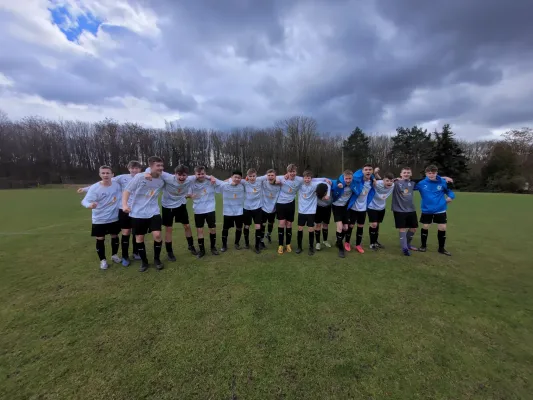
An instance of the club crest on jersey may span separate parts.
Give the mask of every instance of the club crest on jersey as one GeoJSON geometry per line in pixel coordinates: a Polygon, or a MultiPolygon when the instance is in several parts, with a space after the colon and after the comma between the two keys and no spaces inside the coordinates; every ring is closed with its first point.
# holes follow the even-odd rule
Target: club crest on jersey
{"type": "Polygon", "coordinates": [[[257,189],[255,188],[253,188],[253,192],[256,193],[257,193],[257,189]]]}
{"type": "Polygon", "coordinates": [[[289,188],[289,193],[292,193],[292,188],[289,188]]]}
{"type": "Polygon", "coordinates": [[[408,194],[409,192],[410,191],[406,188],[406,190],[405,188],[403,192],[405,193],[403,194],[408,194]]]}
{"type": "Polygon", "coordinates": [[[409,181],[408,186],[411,187],[411,182],[410,183],[409,181]]]}
{"type": "Polygon", "coordinates": [[[234,194],[234,197],[232,198],[236,199],[237,198],[237,194],[234,194]]]}
{"type": "Polygon", "coordinates": [[[442,186],[440,184],[438,187],[437,185],[437,190],[440,190],[438,191],[442,190],[442,186]]]}

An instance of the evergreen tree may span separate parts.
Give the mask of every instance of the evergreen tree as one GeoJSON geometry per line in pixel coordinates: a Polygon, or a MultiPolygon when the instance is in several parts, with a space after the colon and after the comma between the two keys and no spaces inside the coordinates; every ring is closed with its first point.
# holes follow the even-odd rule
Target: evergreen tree
{"type": "Polygon", "coordinates": [[[392,138],[393,144],[391,152],[391,156],[400,167],[406,166],[411,168],[414,176],[422,174],[428,162],[432,157],[432,145],[431,134],[428,134],[427,131],[413,125],[412,129],[400,127],[396,129],[397,135],[392,138]]]}
{"type": "Polygon", "coordinates": [[[445,124],[442,129],[442,132],[434,132],[435,138],[433,143],[432,156],[430,160],[430,164],[435,164],[439,169],[439,175],[452,177],[457,182],[464,178],[468,172],[468,160],[450,128],[450,124],[445,124]]]}
{"type": "Polygon", "coordinates": [[[356,127],[348,138],[344,141],[343,148],[348,168],[355,170],[359,169],[364,164],[372,161],[370,154],[369,137],[358,127],[356,127]]]}

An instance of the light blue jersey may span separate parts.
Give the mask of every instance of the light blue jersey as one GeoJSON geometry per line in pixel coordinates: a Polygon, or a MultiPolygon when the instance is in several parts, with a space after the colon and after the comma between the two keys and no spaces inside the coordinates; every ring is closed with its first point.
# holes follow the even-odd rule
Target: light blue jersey
{"type": "Polygon", "coordinates": [[[243,179],[241,182],[244,186],[246,190],[246,193],[244,205],[244,209],[249,210],[255,210],[261,208],[262,204],[262,196],[263,182],[267,180],[267,176],[261,176],[257,177],[255,182],[251,183],[243,179]]]}
{"type": "Polygon", "coordinates": [[[201,182],[197,180],[190,183],[189,194],[193,195],[193,206],[194,214],[203,214],[207,213],[214,212],[216,208],[215,195],[216,188],[224,183],[223,181],[217,179],[215,184],[212,184],[210,180],[206,179],[201,182]]]}
{"type": "Polygon", "coordinates": [[[99,182],[90,186],[88,191],[81,203],[84,207],[88,208],[93,203],[97,203],[97,207],[92,210],[92,224],[104,224],[118,221],[119,205],[119,199],[122,193],[120,185],[116,182],[112,181],[110,186],[106,186],[99,182]]]}
{"type": "Polygon", "coordinates": [[[162,177],[165,184],[161,201],[161,205],[166,208],[172,209],[177,208],[185,204],[186,204],[187,200],[186,196],[189,192],[192,182],[196,181],[196,176],[188,176],[182,184],[175,175],[163,172],[162,177]]]}
{"type": "Polygon", "coordinates": [[[278,180],[282,183],[281,190],[277,202],[281,204],[286,204],[290,203],[295,200],[295,197],[302,184],[304,183],[303,177],[296,176],[293,180],[287,179],[283,176],[277,176],[277,180],[278,180]]]}
{"type": "Polygon", "coordinates": [[[143,174],[137,174],[130,182],[124,190],[130,193],[130,197],[133,196],[130,215],[133,218],[147,219],[160,214],[158,199],[159,195],[163,189],[164,183],[162,178],[152,178],[151,180],[147,180],[143,174]]]}
{"type": "Polygon", "coordinates": [[[263,211],[270,214],[275,212],[275,208],[281,188],[281,185],[277,184],[273,184],[266,180],[262,182],[262,200],[261,207],[263,211]]]}
{"type": "MultiPolygon", "coordinates": [[[[315,182],[310,182],[308,185],[304,182],[301,186],[298,192],[299,196],[298,199],[298,214],[312,214],[312,215],[316,214],[317,203],[318,199],[316,195],[316,189],[319,183],[315,182]]],[[[330,192],[331,188],[329,184],[325,184],[328,186],[327,196],[330,196],[330,192]]]]}
{"type": "Polygon", "coordinates": [[[217,192],[222,193],[223,197],[223,216],[238,216],[243,215],[243,211],[245,196],[245,189],[244,185],[240,184],[234,185],[230,182],[225,182],[217,188],[217,192]]]}
{"type": "Polygon", "coordinates": [[[365,212],[367,209],[367,201],[368,195],[372,186],[372,181],[368,180],[363,182],[361,193],[359,195],[351,208],[352,210],[361,212],[365,212]]]}
{"type": "Polygon", "coordinates": [[[386,187],[383,180],[378,180],[374,186],[375,190],[375,194],[372,200],[368,206],[368,209],[376,210],[380,211],[385,209],[386,205],[386,201],[389,196],[393,193],[394,189],[394,184],[390,187],[386,187]]]}
{"type": "MultiPolygon", "coordinates": [[[[119,209],[122,209],[122,191],[124,191],[126,187],[129,183],[134,177],[134,175],[128,174],[122,174],[112,178],[112,182],[117,182],[121,187],[121,194],[119,200],[119,209]]],[[[82,188],[83,193],[84,192],[88,192],[88,191],[91,186],[89,186],[82,188]]],[[[133,199],[131,196],[128,202],[128,206],[131,207],[131,202],[132,204],[133,199]]]]}

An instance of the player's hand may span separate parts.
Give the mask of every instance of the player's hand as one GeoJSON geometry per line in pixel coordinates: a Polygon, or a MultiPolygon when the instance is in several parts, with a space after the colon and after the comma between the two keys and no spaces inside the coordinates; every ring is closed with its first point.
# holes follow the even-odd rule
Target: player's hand
{"type": "Polygon", "coordinates": [[[194,200],[195,199],[199,198],[199,195],[197,194],[192,194],[188,197],[194,200]]]}
{"type": "Polygon", "coordinates": [[[216,178],[212,176],[212,177],[210,178],[211,184],[215,184],[216,182],[216,178]]]}
{"type": "Polygon", "coordinates": [[[144,175],[145,179],[150,180],[151,182],[152,178],[152,175],[149,173],[145,173],[144,175]]]}
{"type": "Polygon", "coordinates": [[[331,197],[327,195],[325,196],[324,196],[323,200],[328,201],[330,198],[331,197]]]}
{"type": "Polygon", "coordinates": [[[83,192],[83,188],[78,188],[77,191],[78,194],[82,194],[83,192]]]}
{"type": "Polygon", "coordinates": [[[91,209],[95,209],[97,207],[98,203],[94,202],[90,204],[88,208],[91,209]]]}
{"type": "Polygon", "coordinates": [[[449,197],[446,198],[446,203],[450,203],[454,200],[449,197]]]}
{"type": "Polygon", "coordinates": [[[380,172],[380,168],[379,167],[375,167],[377,168],[374,168],[374,174],[378,174],[380,172]]]}
{"type": "Polygon", "coordinates": [[[331,180],[327,179],[324,181],[329,185],[333,184],[332,183],[331,180]]]}
{"type": "Polygon", "coordinates": [[[130,213],[131,211],[130,207],[126,205],[127,206],[123,206],[123,212],[126,213],[130,213]]]}
{"type": "Polygon", "coordinates": [[[448,183],[453,183],[453,179],[449,177],[441,177],[448,183]]]}
{"type": "Polygon", "coordinates": [[[284,175],[284,179],[287,179],[288,181],[289,177],[289,174],[288,173],[284,175]]]}
{"type": "Polygon", "coordinates": [[[337,187],[341,189],[343,188],[343,187],[342,183],[338,183],[337,187]]]}

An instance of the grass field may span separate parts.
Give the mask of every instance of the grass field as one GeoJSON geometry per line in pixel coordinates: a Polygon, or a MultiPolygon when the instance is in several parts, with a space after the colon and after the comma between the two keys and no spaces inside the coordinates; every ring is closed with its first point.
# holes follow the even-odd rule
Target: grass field
{"type": "Polygon", "coordinates": [[[177,229],[174,241],[178,263],[166,263],[165,270],[139,273],[137,262],[128,268],[114,265],[107,271],[99,270],[93,240],[89,235],[91,213],[80,205],[81,197],[72,190],[56,189],[0,191],[0,304],[0,399],[469,399],[533,399],[533,196],[459,193],[449,212],[448,248],[454,256],[449,258],[436,253],[436,230],[430,230],[429,253],[401,256],[389,211],[379,236],[386,249],[378,253],[350,254],[341,261],[333,248],[309,257],[306,253],[277,255],[275,245],[259,256],[249,251],[234,251],[198,260],[186,253],[182,228],[177,229]]]}

